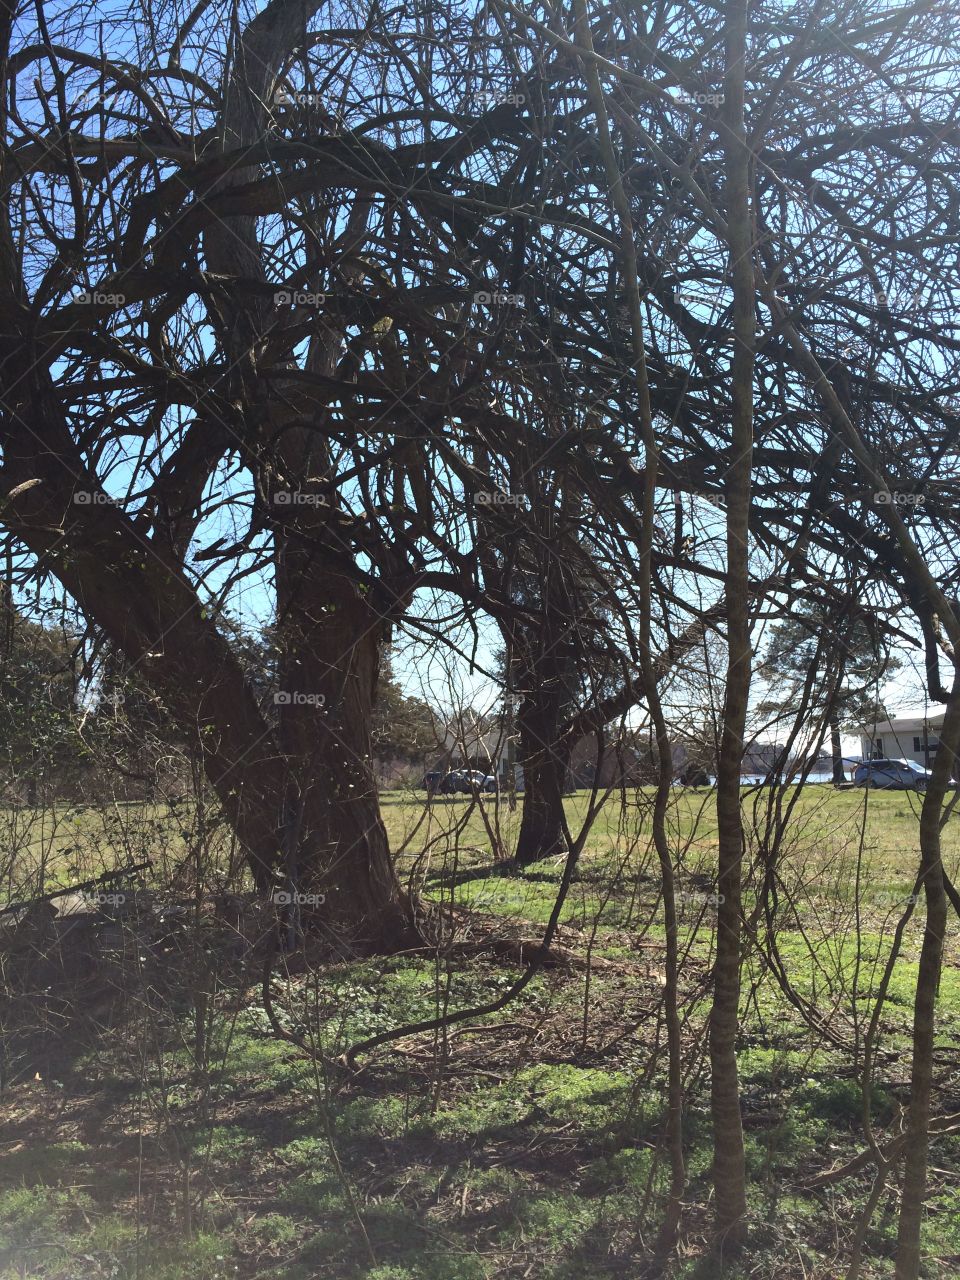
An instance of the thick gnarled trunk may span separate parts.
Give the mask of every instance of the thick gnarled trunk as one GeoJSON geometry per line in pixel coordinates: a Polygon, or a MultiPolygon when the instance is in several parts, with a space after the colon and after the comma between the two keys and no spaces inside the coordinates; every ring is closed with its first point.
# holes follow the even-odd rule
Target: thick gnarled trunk
{"type": "Polygon", "coordinates": [[[523,771],[524,788],[521,821],[516,850],[515,859],[520,866],[527,866],[543,859],[565,853],[567,848],[563,825],[563,799],[570,751],[557,739],[558,708],[524,702],[520,709],[517,722],[518,738],[518,759],[523,771]]]}
{"type": "Polygon", "coordinates": [[[37,435],[25,429],[7,437],[4,473],[12,495],[5,508],[6,525],[52,570],[84,610],[159,694],[185,741],[196,745],[207,777],[245,853],[258,891],[267,895],[287,888],[290,854],[295,848],[302,868],[297,883],[327,895],[317,919],[343,937],[389,948],[406,936],[407,907],[394,874],[370,765],[369,731],[382,625],[352,586],[321,610],[316,631],[306,638],[312,671],[303,685],[293,682],[299,656],[291,642],[286,668],[290,694],[314,691],[324,696],[309,703],[291,702],[295,731],[271,725],[246,680],[240,662],[166,545],[146,540],[128,517],[103,498],[97,480],[85,472],[38,360],[27,375],[15,378],[11,371],[22,367],[23,344],[12,344],[2,354],[0,376],[17,390],[6,397],[19,411],[14,421],[43,423],[44,451],[37,449],[37,435]]]}
{"type": "Polygon", "coordinates": [[[407,902],[396,876],[381,815],[371,750],[371,727],[385,623],[383,616],[352,581],[322,566],[324,532],[321,520],[315,521],[308,537],[278,537],[278,633],[280,645],[278,709],[280,743],[289,771],[285,864],[289,882],[301,892],[324,895],[321,919],[340,920],[374,942],[399,943],[409,937],[407,902]]]}

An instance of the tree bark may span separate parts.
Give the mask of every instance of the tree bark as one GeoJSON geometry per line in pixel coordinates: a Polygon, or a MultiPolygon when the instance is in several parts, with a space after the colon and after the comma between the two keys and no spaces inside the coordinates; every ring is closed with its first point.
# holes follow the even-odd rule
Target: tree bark
{"type": "MultiPolygon", "coordinates": [[[[345,575],[332,569],[324,553],[329,536],[325,523],[333,517],[329,506],[303,506],[293,529],[278,530],[276,567],[279,659],[279,741],[288,766],[286,858],[289,882],[301,892],[325,895],[320,918],[339,920],[380,945],[392,946],[412,941],[408,903],[397,880],[381,815],[372,755],[371,730],[385,626],[384,610],[345,575]]],[[[297,469],[305,477],[308,463],[297,469]]]]}
{"type": "Polygon", "coordinates": [[[834,784],[841,784],[846,781],[843,765],[841,732],[838,713],[831,711],[829,721],[832,763],[832,775],[834,784]]]}
{"type": "MultiPolygon", "coordinates": [[[[369,729],[383,627],[382,609],[373,616],[358,587],[330,572],[325,558],[303,548],[315,531],[305,517],[280,528],[276,545],[298,547],[278,577],[278,623],[290,709],[278,726],[264,714],[227,639],[208,615],[183,563],[196,510],[209,475],[226,449],[257,441],[245,458],[259,484],[285,461],[279,439],[309,456],[283,419],[284,397],[260,375],[258,365],[289,358],[289,352],[269,350],[275,310],[266,282],[256,220],[249,216],[216,221],[204,234],[204,260],[221,284],[207,315],[228,360],[224,396],[236,415],[231,424],[210,422],[199,405],[200,430],[188,430],[181,446],[165,466],[153,496],[160,504],[156,537],[147,537],[150,520],[130,516],[111,503],[72,434],[48,370],[54,355],[39,346],[8,221],[0,221],[2,345],[0,349],[0,389],[3,393],[5,523],[58,579],[160,696],[185,739],[197,745],[205,772],[249,859],[257,888],[264,894],[286,888],[326,895],[317,918],[338,932],[389,945],[406,932],[406,905],[394,876],[370,768],[369,729]]],[[[244,30],[224,75],[219,135],[226,151],[257,142],[263,135],[278,69],[303,36],[314,0],[271,0],[244,30]]],[[[240,167],[218,179],[208,196],[248,180],[255,171],[240,167]]],[[[293,487],[308,473],[291,468],[293,487]]],[[[324,334],[327,348],[336,348],[336,335],[324,334]]]]}
{"type": "Polygon", "coordinates": [[[515,857],[518,865],[527,866],[542,859],[566,853],[566,844],[563,829],[563,797],[570,754],[558,740],[559,709],[532,699],[522,702],[517,718],[518,756],[523,772],[524,786],[521,821],[515,857]]]}
{"type": "Polygon", "coordinates": [[[718,911],[713,1003],[710,1018],[711,1101],[714,1152],[713,1173],[718,1243],[723,1250],[735,1251],[746,1239],[746,1172],[736,1049],[739,1020],[741,927],[741,879],[744,843],[740,793],[740,775],[751,674],[748,526],[752,472],[755,305],[750,190],[750,158],[744,130],[744,66],[748,10],[746,0],[728,0],[725,19],[726,69],[724,93],[725,207],[733,289],[734,340],[731,383],[732,409],[731,451],[725,486],[727,520],[725,597],[727,608],[728,657],[717,785],[718,849],[718,911]]]}
{"type": "Polygon", "coordinates": [[[10,426],[5,442],[4,488],[15,495],[4,504],[5,525],[57,576],[85,611],[158,692],[187,741],[198,745],[206,774],[246,852],[257,888],[264,893],[275,880],[280,843],[277,798],[282,792],[283,769],[275,737],[260,710],[235,655],[210,618],[206,617],[193,587],[163,549],[138,535],[131,521],[109,503],[93,500],[105,497],[95,478],[86,473],[60,414],[39,360],[24,374],[20,373],[29,344],[7,342],[0,363],[10,426]]]}
{"type": "MultiPolygon", "coordinates": [[[[336,523],[341,516],[334,473],[321,422],[287,418],[282,387],[266,384],[255,373],[258,353],[268,348],[274,308],[267,295],[237,289],[235,313],[222,337],[238,394],[243,396],[253,432],[266,426],[271,446],[253,464],[270,504],[273,527],[278,660],[278,738],[286,775],[281,791],[284,871],[289,891],[323,897],[322,906],[312,910],[322,922],[374,944],[388,947],[411,940],[409,906],[396,878],[380,810],[371,753],[371,724],[388,613],[400,601],[374,601],[349,574],[351,565],[336,523]]],[[[244,30],[238,58],[225,77],[221,129],[225,147],[253,144],[264,132],[267,108],[283,58],[305,35],[306,21],[316,0],[272,0],[244,30]]],[[[233,217],[208,229],[204,245],[211,265],[227,279],[267,282],[254,218],[233,217]]],[[[330,321],[313,334],[306,362],[309,371],[331,376],[335,373],[342,331],[330,321]]],[[[348,220],[347,236],[363,234],[370,204],[358,196],[348,220]]],[[[224,177],[221,187],[235,186],[251,176],[241,169],[224,177]]]]}
{"type": "MultiPolygon", "coordinates": [[[[718,605],[694,621],[678,638],[671,652],[664,653],[647,666],[646,672],[595,704],[581,709],[572,716],[564,715],[567,698],[559,699],[555,727],[544,729],[549,716],[544,700],[522,707],[517,719],[518,760],[523,766],[525,788],[523,793],[521,825],[516,854],[517,860],[522,866],[565,851],[562,823],[562,797],[573,749],[582,739],[592,733],[601,733],[609,723],[621,718],[633,707],[650,699],[650,689],[656,694],[656,686],[702,638],[709,626],[724,615],[725,608],[718,605]],[[536,754],[536,742],[552,742],[547,759],[541,761],[536,754]]],[[[667,761],[668,772],[672,767],[671,761],[667,761]]]]}
{"type": "Polygon", "coordinates": [[[407,904],[394,874],[370,764],[369,730],[383,624],[352,586],[331,585],[313,635],[301,635],[305,648],[292,647],[292,665],[303,652],[323,675],[288,692],[321,694],[321,700],[295,706],[300,728],[284,745],[259,706],[235,653],[203,608],[195,590],[165,544],[147,540],[127,517],[105,498],[96,478],[87,473],[60,413],[41,360],[30,360],[27,373],[22,372],[28,341],[23,335],[0,350],[0,376],[9,413],[4,457],[5,523],[56,575],[85,611],[158,693],[185,740],[197,745],[206,775],[246,853],[255,883],[261,894],[285,889],[284,860],[294,837],[302,843],[296,890],[327,895],[315,914],[324,925],[366,946],[391,948],[409,937],[407,904]]]}
{"type": "MultiPolygon", "coordinates": [[[[673,1248],[679,1229],[686,1175],[683,1141],[683,1099],[682,1027],[679,1012],[679,946],[674,869],[666,822],[673,773],[672,748],[658,688],[658,665],[652,656],[652,619],[653,549],[660,450],[653,421],[648,380],[641,292],[632,213],[611,133],[602,85],[595,61],[589,57],[583,66],[596,121],[612,201],[619,224],[621,258],[630,323],[635,375],[640,407],[640,427],[644,453],[644,479],[642,516],[638,552],[638,581],[640,604],[637,636],[642,679],[655,732],[658,751],[658,776],[653,818],[653,835],[661,871],[666,943],[664,1006],[668,1045],[668,1083],[667,1138],[671,1168],[670,1188],[656,1248],[661,1257],[673,1248]]],[[[585,0],[575,0],[578,40],[589,55],[594,52],[585,0]]]]}
{"type": "Polygon", "coordinates": [[[941,746],[936,755],[922,807],[920,826],[920,873],[926,905],[926,918],[915,993],[911,1077],[911,1098],[906,1131],[906,1149],[895,1274],[896,1280],[919,1280],[921,1260],[920,1239],[927,1170],[928,1138],[933,1072],[936,1002],[940,981],[947,916],[947,900],[941,856],[940,822],[945,793],[950,780],[951,766],[960,745],[960,673],[955,678],[941,733],[941,746]]]}

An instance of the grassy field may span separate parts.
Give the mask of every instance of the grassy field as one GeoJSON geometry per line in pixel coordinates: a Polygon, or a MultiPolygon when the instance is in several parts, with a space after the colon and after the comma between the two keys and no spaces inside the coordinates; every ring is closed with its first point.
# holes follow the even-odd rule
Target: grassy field
{"type": "MultiPolygon", "coordinates": [[[[318,1050],[311,1058],[275,1036],[262,1007],[261,972],[234,955],[213,927],[161,978],[147,956],[116,972],[111,998],[95,993],[79,1022],[44,1004],[53,1031],[26,1056],[4,1024],[6,1087],[0,1095],[0,1276],[213,1280],[278,1276],[298,1280],[448,1280],[628,1278],[644,1276],[666,1181],[663,1154],[662,926],[647,793],[606,804],[591,829],[561,921],[560,942],[577,963],[544,969],[504,1011],[442,1032],[413,1035],[364,1057],[355,1073],[338,1063],[342,1052],[366,1036],[418,1019],[479,1004],[505,991],[520,969],[481,947],[490,936],[535,939],[552,909],[562,867],[546,862],[521,875],[486,874],[500,851],[509,851],[518,815],[506,808],[388,794],[382,809],[403,873],[450,910],[459,942],[479,948],[467,963],[454,953],[313,966],[296,954],[274,972],[269,988],[280,1025],[318,1050]]],[[[769,843],[769,791],[743,794],[751,835],[740,1065],[751,1187],[752,1245],[736,1276],[836,1280],[870,1184],[869,1171],[817,1189],[810,1181],[864,1149],[859,1075],[864,1029],[917,862],[917,796],[812,788],[802,794],[787,821],[777,879],[776,950],[794,996],[817,1010],[826,1029],[813,1030],[772,972],[766,918],[753,910],[769,843]]],[[[716,836],[711,794],[677,791],[671,818],[681,896],[682,1008],[689,1073],[685,1124],[689,1181],[681,1246],[665,1274],[690,1280],[721,1274],[707,1250],[710,1217],[708,1080],[704,1061],[715,904],[711,902],[716,836]]],[[[23,818],[18,836],[45,885],[149,850],[165,869],[214,836],[191,817],[133,808],[46,814],[40,831],[23,818]]],[[[893,1125],[907,1097],[909,1029],[921,924],[908,925],[884,1010],[871,1106],[877,1131],[893,1125]]],[[[960,1275],[960,1138],[937,1142],[925,1236],[930,1278],[960,1275]]],[[[960,1110],[960,952],[950,938],[941,990],[936,1109],[960,1110]]],[[[897,1196],[884,1196],[868,1233],[861,1277],[891,1276],[897,1196]]],[[[960,862],[960,818],[945,828],[945,861],[952,874],[960,862]]],[[[589,802],[584,792],[568,799],[568,823],[576,836],[589,802]]]]}

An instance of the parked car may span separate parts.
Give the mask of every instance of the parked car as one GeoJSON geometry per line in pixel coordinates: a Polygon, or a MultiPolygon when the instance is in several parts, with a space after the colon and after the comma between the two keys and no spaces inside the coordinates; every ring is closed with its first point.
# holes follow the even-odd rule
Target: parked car
{"type": "Polygon", "coordinates": [[[487,775],[481,771],[477,770],[466,769],[459,771],[461,782],[461,789],[468,793],[475,793],[483,790],[487,775]]]}
{"type": "Polygon", "coordinates": [[[882,789],[911,789],[922,792],[926,789],[930,771],[915,761],[900,759],[888,759],[881,758],[861,761],[856,767],[854,775],[854,785],[882,789]]]}
{"type": "Polygon", "coordinates": [[[466,769],[456,769],[448,771],[431,771],[424,775],[422,785],[429,793],[446,795],[459,794],[472,794],[491,789],[487,786],[488,776],[481,771],[466,769]]]}
{"type": "Polygon", "coordinates": [[[462,776],[461,771],[438,771],[434,770],[424,775],[421,785],[431,794],[451,795],[466,789],[462,776]]]}
{"type": "MultiPolygon", "coordinates": [[[[430,793],[443,795],[460,794],[497,793],[500,789],[499,779],[493,774],[486,774],[479,770],[457,769],[444,772],[439,770],[430,771],[423,776],[421,786],[430,793]]],[[[522,792],[522,785],[517,789],[522,792]]]]}

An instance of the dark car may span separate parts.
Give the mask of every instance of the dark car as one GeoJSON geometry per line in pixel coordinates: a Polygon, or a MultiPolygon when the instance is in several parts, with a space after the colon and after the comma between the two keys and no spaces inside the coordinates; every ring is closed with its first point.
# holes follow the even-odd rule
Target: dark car
{"type": "Polygon", "coordinates": [[[459,771],[449,771],[433,770],[424,775],[421,785],[431,794],[450,795],[462,790],[462,779],[459,771]]]}
{"type": "Polygon", "coordinates": [[[496,776],[485,774],[479,770],[457,769],[444,772],[437,770],[431,771],[424,775],[421,785],[430,793],[445,795],[459,794],[474,795],[480,793],[495,793],[500,789],[496,776]]]}
{"type": "Polygon", "coordinates": [[[473,794],[480,789],[484,775],[474,771],[458,769],[447,771],[431,771],[424,775],[422,786],[431,794],[449,795],[460,794],[473,794]]]}

